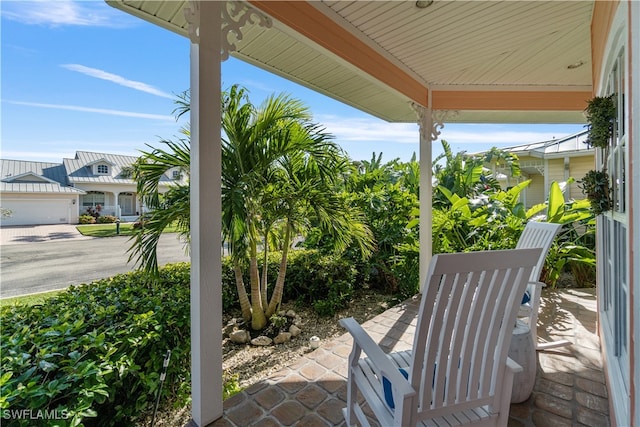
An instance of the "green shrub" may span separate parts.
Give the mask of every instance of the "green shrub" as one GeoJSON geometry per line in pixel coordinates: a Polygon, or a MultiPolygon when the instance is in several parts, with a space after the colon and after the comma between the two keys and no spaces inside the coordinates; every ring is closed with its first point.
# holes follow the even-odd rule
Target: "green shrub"
{"type": "Polygon", "coordinates": [[[97,223],[103,224],[106,223],[114,223],[118,220],[117,219],[115,216],[111,215],[102,215],[97,218],[97,223]]]}
{"type": "Polygon", "coordinates": [[[79,216],[79,224],[92,224],[96,223],[96,220],[94,216],[88,214],[84,214],[79,216]]]}
{"type": "Polygon", "coordinates": [[[230,397],[242,391],[239,382],[239,374],[229,374],[223,371],[223,401],[230,397]]]}
{"type": "Polygon", "coordinates": [[[288,320],[286,316],[280,316],[276,314],[273,314],[269,319],[270,324],[274,327],[278,329],[282,328],[287,324],[288,320]]]}
{"type": "MultiPolygon", "coordinates": [[[[187,262],[162,267],[159,280],[153,283],[140,272],[132,272],[69,289],[51,298],[43,305],[17,305],[0,308],[2,327],[0,334],[0,410],[26,409],[52,411],[69,416],[58,425],[86,425],[109,426],[132,425],[153,406],[165,353],[171,349],[172,356],[162,394],[162,401],[184,405],[190,397],[190,316],[189,301],[190,267],[187,262]]],[[[297,300],[314,306],[319,313],[330,315],[347,304],[353,293],[356,275],[353,265],[337,256],[324,255],[314,250],[295,250],[290,253],[284,300],[297,300]]],[[[226,310],[237,305],[237,293],[230,261],[223,259],[223,304],[226,310]]],[[[269,259],[269,284],[275,285],[280,254],[272,254],[269,259]]],[[[224,379],[224,393],[229,396],[238,391],[237,381],[230,377],[224,379]]],[[[4,420],[8,426],[30,425],[28,420],[4,420]]]]}
{"type": "MultiPolygon", "coordinates": [[[[286,275],[282,302],[295,301],[313,305],[320,314],[331,315],[338,309],[346,306],[352,296],[357,279],[357,272],[352,262],[338,255],[324,254],[317,250],[299,250],[289,251],[286,275]]],[[[223,258],[222,287],[223,311],[239,307],[238,298],[232,264],[229,257],[223,258]]],[[[281,253],[273,252],[268,255],[268,270],[267,274],[268,288],[271,292],[275,284],[278,272],[281,253]]],[[[244,283],[248,292],[250,291],[248,277],[244,277],[244,283]]],[[[261,273],[264,266],[261,260],[259,266],[261,273]]]]}
{"type": "MultiPolygon", "coordinates": [[[[164,267],[159,283],[149,283],[139,271],[71,288],[48,300],[46,305],[1,307],[2,328],[1,334],[0,410],[26,409],[54,411],[69,416],[59,425],[130,425],[152,405],[157,391],[165,352],[170,349],[173,353],[163,391],[163,402],[167,399],[184,404],[188,398],[188,383],[190,374],[189,265],[184,263],[164,267]]],[[[27,420],[12,420],[5,425],[30,425],[27,420]]]]}
{"type": "Polygon", "coordinates": [[[285,282],[283,301],[296,300],[305,303],[311,303],[320,315],[333,315],[336,310],[347,305],[353,294],[356,282],[357,271],[352,263],[338,255],[324,254],[315,250],[297,250],[289,253],[289,264],[287,270],[287,278],[285,282]]]}

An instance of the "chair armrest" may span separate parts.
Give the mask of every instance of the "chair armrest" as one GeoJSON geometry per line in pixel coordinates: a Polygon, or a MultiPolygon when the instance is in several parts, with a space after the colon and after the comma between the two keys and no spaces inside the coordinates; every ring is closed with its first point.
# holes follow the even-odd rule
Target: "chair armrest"
{"type": "Polygon", "coordinates": [[[546,283],[539,281],[532,281],[528,282],[528,285],[533,285],[538,286],[542,288],[542,287],[546,287],[546,283]]]}
{"type": "Polygon", "coordinates": [[[367,355],[373,367],[379,371],[380,375],[386,377],[401,395],[403,399],[416,394],[410,383],[400,372],[397,366],[394,365],[388,357],[366,332],[362,327],[353,317],[339,320],[340,325],[346,329],[350,333],[354,340],[354,349],[357,345],[367,355]]]}
{"type": "Polygon", "coordinates": [[[523,370],[522,366],[509,357],[507,359],[507,368],[511,370],[514,374],[517,373],[522,372],[523,370]]]}

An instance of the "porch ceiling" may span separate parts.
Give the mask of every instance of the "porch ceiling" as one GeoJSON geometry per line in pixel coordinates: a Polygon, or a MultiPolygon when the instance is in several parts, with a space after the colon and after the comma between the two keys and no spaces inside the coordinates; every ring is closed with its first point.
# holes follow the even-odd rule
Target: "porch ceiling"
{"type": "MultiPolygon", "coordinates": [[[[412,122],[416,120],[409,101],[437,109],[459,110],[458,115],[447,120],[462,122],[533,122],[548,123],[584,121],[583,110],[592,93],[591,25],[594,1],[452,1],[436,0],[426,9],[418,9],[414,1],[344,1],[290,2],[250,0],[250,4],[273,18],[273,27],[266,29],[250,22],[242,29],[242,38],[232,55],[386,120],[412,122]]],[[[182,35],[187,36],[187,24],[183,11],[188,1],[153,1],[105,0],[111,5],[182,35]]]]}

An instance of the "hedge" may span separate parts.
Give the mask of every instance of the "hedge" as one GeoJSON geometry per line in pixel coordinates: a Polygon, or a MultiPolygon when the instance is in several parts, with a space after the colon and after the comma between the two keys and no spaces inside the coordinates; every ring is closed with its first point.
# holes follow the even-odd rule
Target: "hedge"
{"type": "MultiPolygon", "coordinates": [[[[15,418],[26,410],[31,410],[30,415],[54,416],[61,419],[42,421],[46,426],[120,426],[133,425],[154,406],[164,357],[167,350],[173,351],[162,393],[162,401],[182,405],[188,403],[190,390],[190,321],[189,294],[190,272],[188,262],[162,267],[159,282],[149,282],[141,272],[133,272],[79,286],[74,286],[39,305],[18,305],[0,308],[2,327],[0,334],[0,406],[3,426],[33,426],[34,420],[15,418]]],[[[285,298],[313,304],[319,312],[328,314],[347,303],[354,287],[355,269],[340,259],[305,250],[291,253],[285,289],[285,298]]],[[[229,259],[223,261],[223,304],[225,312],[234,308],[237,300],[234,277],[229,259]]],[[[279,259],[275,254],[270,262],[269,276],[270,284],[275,284],[279,259]]]]}

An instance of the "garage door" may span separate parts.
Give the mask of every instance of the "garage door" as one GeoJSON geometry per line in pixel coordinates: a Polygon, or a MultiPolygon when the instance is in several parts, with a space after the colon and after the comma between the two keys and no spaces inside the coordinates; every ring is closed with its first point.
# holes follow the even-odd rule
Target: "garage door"
{"type": "Polygon", "coordinates": [[[11,216],[1,218],[0,221],[1,226],[20,225],[57,224],[65,223],[69,223],[69,200],[61,200],[43,199],[39,200],[33,199],[10,199],[2,198],[1,204],[2,208],[12,211],[11,216]]]}

